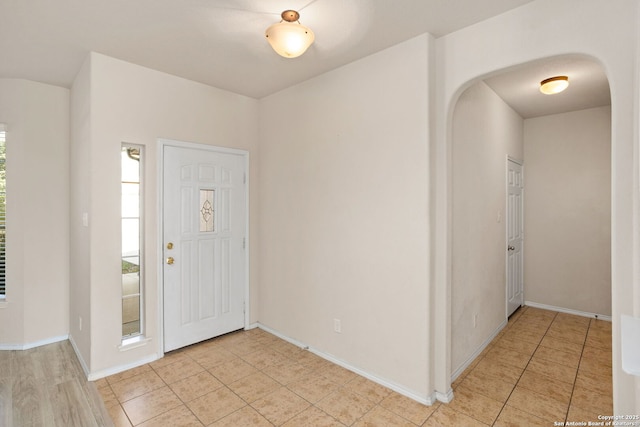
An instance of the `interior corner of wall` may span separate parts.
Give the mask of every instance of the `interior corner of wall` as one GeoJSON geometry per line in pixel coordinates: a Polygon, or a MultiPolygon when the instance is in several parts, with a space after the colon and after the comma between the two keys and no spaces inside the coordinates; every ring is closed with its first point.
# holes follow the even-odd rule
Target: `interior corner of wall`
{"type": "Polygon", "coordinates": [[[90,371],[87,363],[84,359],[81,352],[76,344],[72,334],[69,334],[69,340],[76,355],[86,377],[87,376],[88,378],[90,371]]]}

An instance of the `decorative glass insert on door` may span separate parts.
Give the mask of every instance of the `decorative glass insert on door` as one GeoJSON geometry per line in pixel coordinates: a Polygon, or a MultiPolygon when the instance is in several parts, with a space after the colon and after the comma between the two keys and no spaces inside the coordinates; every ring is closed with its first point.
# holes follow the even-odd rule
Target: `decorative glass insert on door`
{"type": "Polygon", "coordinates": [[[122,262],[122,337],[129,337],[142,334],[142,277],[141,250],[142,244],[141,219],[141,174],[142,148],[137,146],[125,145],[121,151],[121,198],[122,262]]]}
{"type": "Polygon", "coordinates": [[[215,202],[215,190],[211,189],[200,189],[200,223],[199,232],[214,232],[215,230],[214,221],[215,223],[215,210],[214,206],[215,202]]]}

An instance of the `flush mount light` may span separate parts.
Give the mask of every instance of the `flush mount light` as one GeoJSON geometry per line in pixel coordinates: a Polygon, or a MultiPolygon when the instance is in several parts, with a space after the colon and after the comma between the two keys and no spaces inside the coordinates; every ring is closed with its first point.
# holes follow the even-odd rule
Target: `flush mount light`
{"type": "Polygon", "coordinates": [[[550,95],[556,94],[562,92],[567,88],[569,84],[567,76],[556,76],[544,80],[540,82],[540,90],[543,94],[550,95]]]}
{"type": "Polygon", "coordinates": [[[266,29],[265,35],[273,49],[280,55],[286,58],[294,58],[303,54],[314,41],[314,32],[299,23],[299,12],[292,10],[286,10],[281,14],[282,20],[266,29]]]}

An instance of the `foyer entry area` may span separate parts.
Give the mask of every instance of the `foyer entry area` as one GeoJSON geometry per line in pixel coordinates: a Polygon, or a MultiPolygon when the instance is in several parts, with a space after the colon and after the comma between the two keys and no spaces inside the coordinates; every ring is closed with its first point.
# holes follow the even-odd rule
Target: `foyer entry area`
{"type": "Polygon", "coordinates": [[[97,385],[116,426],[161,425],[228,426],[246,425],[265,426],[362,426],[373,425],[396,426],[507,426],[511,425],[546,426],[565,421],[598,421],[598,415],[612,414],[611,353],[611,326],[609,322],[528,307],[522,307],[510,319],[508,325],[454,383],[454,400],[448,404],[423,405],[318,357],[259,329],[232,333],[169,353],[162,360],[97,381],[97,385]]]}

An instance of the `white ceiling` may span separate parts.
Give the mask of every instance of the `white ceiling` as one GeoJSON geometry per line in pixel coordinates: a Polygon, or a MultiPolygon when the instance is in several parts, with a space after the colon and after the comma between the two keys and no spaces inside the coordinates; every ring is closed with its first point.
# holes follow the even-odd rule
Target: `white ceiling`
{"type": "Polygon", "coordinates": [[[606,105],[610,105],[610,91],[607,77],[601,65],[591,59],[575,55],[567,55],[562,57],[549,58],[539,61],[523,65],[514,69],[500,73],[484,80],[488,85],[508,104],[525,119],[529,118],[578,110],[606,105]],[[543,79],[560,75],[569,76],[569,87],[563,92],[553,95],[544,95],[539,90],[540,83],[543,79]]]}
{"type": "Polygon", "coordinates": [[[525,4],[532,0],[207,0],[0,0],[0,77],[16,77],[69,87],[88,52],[93,51],[244,95],[259,98],[426,32],[440,36],[525,4]],[[316,41],[302,57],[291,59],[280,58],[270,47],[264,37],[265,28],[280,20],[280,13],[287,8],[300,11],[300,22],[314,30],[316,41]]]}
{"type": "MultiPolygon", "coordinates": [[[[89,51],[93,51],[240,94],[260,98],[426,32],[438,37],[528,3],[533,0],[183,0],[0,0],[0,78],[21,78],[69,87],[89,51]],[[314,30],[316,41],[304,55],[295,59],[285,59],[273,52],[264,37],[264,29],[280,20],[280,13],[287,8],[300,11],[300,22],[314,30]]],[[[578,61],[573,61],[569,69],[558,62],[518,71],[489,79],[487,83],[525,117],[542,113],[529,111],[534,104],[544,109],[551,108],[548,100],[532,101],[530,91],[540,98],[533,87],[552,70],[572,74],[570,88],[565,97],[578,92],[583,77],[595,69],[580,68],[578,61]]],[[[592,95],[580,95],[581,101],[592,95]]]]}

